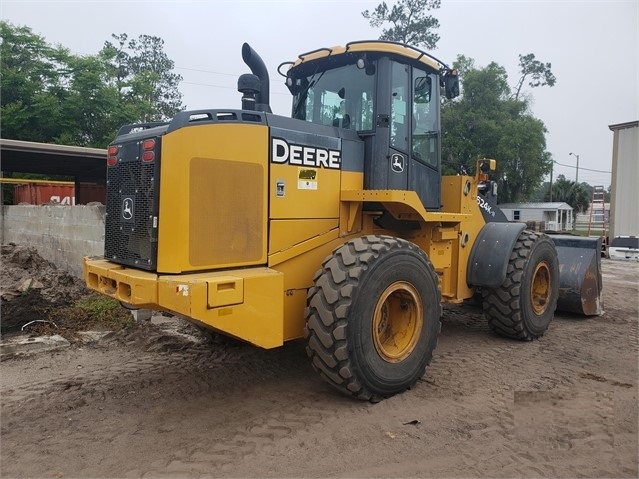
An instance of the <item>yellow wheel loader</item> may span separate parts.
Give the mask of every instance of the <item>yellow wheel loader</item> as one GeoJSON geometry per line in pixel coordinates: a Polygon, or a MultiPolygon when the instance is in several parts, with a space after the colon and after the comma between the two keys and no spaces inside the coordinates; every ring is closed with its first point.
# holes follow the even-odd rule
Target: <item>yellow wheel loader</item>
{"type": "Polygon", "coordinates": [[[379,41],[361,41],[306,53],[278,67],[293,98],[291,118],[272,114],[269,105],[269,78],[263,61],[247,43],[241,53],[251,72],[238,79],[242,108],[237,110],[206,109],[180,112],[169,122],[125,125],[108,149],[104,258],[84,259],[84,276],[88,287],[117,299],[131,307],[171,311],[187,317],[198,325],[269,349],[303,337],[313,366],[329,384],[354,397],[375,402],[410,388],[423,374],[433,354],[440,328],[441,302],[454,303],[481,296],[488,323],[498,334],[527,341],[544,335],[557,306],[587,316],[601,313],[600,245],[594,240],[546,235],[526,230],[523,224],[507,222],[496,203],[496,186],[486,174],[496,166],[495,160],[478,160],[475,175],[441,176],[440,97],[453,98],[460,93],[457,73],[428,53],[406,45],[379,41]]]}

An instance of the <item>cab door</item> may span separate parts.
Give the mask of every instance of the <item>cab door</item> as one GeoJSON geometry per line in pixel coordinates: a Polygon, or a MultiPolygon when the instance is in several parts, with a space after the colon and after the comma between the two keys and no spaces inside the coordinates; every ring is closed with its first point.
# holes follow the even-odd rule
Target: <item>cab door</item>
{"type": "Polygon", "coordinates": [[[371,161],[367,162],[366,177],[366,187],[372,189],[415,190],[426,209],[435,211],[441,209],[440,148],[440,130],[438,74],[387,58],[380,58],[378,62],[377,121],[370,154],[367,150],[367,156],[371,161]]]}
{"type": "Polygon", "coordinates": [[[416,191],[426,209],[431,210],[439,210],[441,206],[441,157],[440,106],[438,75],[412,67],[411,96],[412,114],[410,120],[412,124],[410,130],[410,151],[411,157],[409,166],[408,189],[416,191]]]}

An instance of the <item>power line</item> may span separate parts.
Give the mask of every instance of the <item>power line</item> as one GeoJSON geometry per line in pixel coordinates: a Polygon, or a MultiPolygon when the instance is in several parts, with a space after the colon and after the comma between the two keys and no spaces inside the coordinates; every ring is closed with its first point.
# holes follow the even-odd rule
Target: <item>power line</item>
{"type": "MultiPolygon", "coordinates": [[[[240,74],[229,73],[203,69],[186,67],[181,67],[175,66],[172,68],[176,69],[204,73],[208,73],[221,75],[234,77],[236,78],[240,76],[240,74]]],[[[274,71],[270,71],[268,75],[274,75],[274,71]]]]}
{"type": "MultiPolygon", "coordinates": [[[[237,91],[237,87],[233,87],[218,85],[202,83],[195,82],[191,82],[182,80],[180,83],[194,85],[211,87],[227,89],[233,90],[237,91]]],[[[271,90],[271,94],[283,95],[290,96],[290,93],[284,92],[280,92],[271,90]]]]}
{"type": "MultiPolygon", "coordinates": [[[[607,171],[584,168],[585,167],[579,167],[580,170],[589,171],[593,172],[610,174],[612,173],[611,171],[607,171]]],[[[554,160],[553,161],[554,163],[560,166],[568,167],[573,169],[577,167],[573,165],[562,164],[554,160]]]]}
{"type": "Polygon", "coordinates": [[[237,77],[238,75],[230,73],[221,72],[202,69],[191,68],[174,66],[174,69],[178,69],[183,70],[198,72],[207,73],[217,74],[227,76],[237,77]]]}

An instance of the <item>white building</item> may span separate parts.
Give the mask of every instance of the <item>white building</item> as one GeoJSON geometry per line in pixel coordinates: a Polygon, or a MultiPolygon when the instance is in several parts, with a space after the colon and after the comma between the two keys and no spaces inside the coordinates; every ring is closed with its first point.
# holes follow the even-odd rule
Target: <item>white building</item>
{"type": "Polygon", "coordinates": [[[546,223],[541,229],[552,231],[564,231],[573,229],[573,210],[571,206],[563,202],[546,202],[544,203],[516,203],[498,204],[499,208],[503,211],[509,221],[520,222],[529,222],[533,221],[546,223]]]}
{"type": "Polygon", "coordinates": [[[612,171],[611,192],[610,237],[635,235],[639,237],[639,121],[635,121],[608,126],[613,132],[612,171]]]}

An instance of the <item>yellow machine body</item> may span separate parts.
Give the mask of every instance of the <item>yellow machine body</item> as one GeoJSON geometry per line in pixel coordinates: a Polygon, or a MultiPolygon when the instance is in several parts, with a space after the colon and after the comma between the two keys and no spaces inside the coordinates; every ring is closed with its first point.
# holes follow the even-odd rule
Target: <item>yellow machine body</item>
{"type": "Polygon", "coordinates": [[[285,341],[302,337],[307,290],[312,285],[315,272],[332,250],[353,237],[371,234],[390,234],[413,241],[428,254],[439,276],[444,301],[458,302],[473,295],[466,282],[465,266],[474,240],[484,223],[478,211],[476,192],[477,178],[465,176],[444,177],[444,206],[441,212],[427,212],[414,192],[397,190],[363,190],[363,173],[268,164],[268,128],[262,125],[218,124],[179,129],[163,136],[160,187],[158,242],[158,272],[148,272],[99,258],[85,258],[84,275],[88,287],[135,307],[171,311],[185,316],[216,330],[266,348],[280,346],[285,341]],[[365,203],[379,204],[400,220],[420,222],[421,229],[407,234],[380,228],[373,221],[380,211],[362,209],[365,203]],[[276,188],[269,188],[269,181],[283,181],[293,186],[285,199],[276,197],[276,188]],[[313,187],[303,184],[312,177],[313,187]]]}
{"type": "MultiPolygon", "coordinates": [[[[366,235],[385,235],[406,240],[421,248],[434,268],[443,302],[458,303],[475,295],[474,286],[498,286],[505,276],[509,256],[520,230],[516,228],[484,228],[489,221],[507,221],[495,218],[496,188],[484,173],[495,168],[494,160],[479,160],[475,175],[441,176],[440,94],[453,99],[459,92],[457,74],[430,55],[414,48],[387,42],[352,42],[344,47],[324,48],[300,55],[287,71],[285,83],[293,95],[293,118],[271,115],[268,103],[268,73],[258,56],[245,44],[241,53],[255,75],[241,75],[237,87],[243,94],[241,110],[201,110],[181,112],[167,123],[124,125],[108,150],[105,257],[84,259],[84,277],[88,287],[134,307],[173,311],[209,328],[268,349],[303,336],[308,294],[325,259],[347,242],[366,235]],[[503,248],[491,249],[505,233],[511,243],[503,248]]],[[[584,289],[577,283],[568,293],[584,289]]]]}

